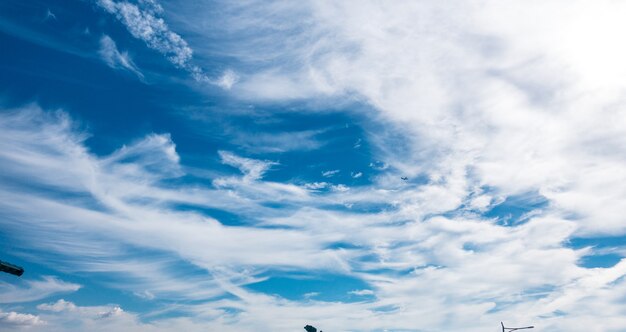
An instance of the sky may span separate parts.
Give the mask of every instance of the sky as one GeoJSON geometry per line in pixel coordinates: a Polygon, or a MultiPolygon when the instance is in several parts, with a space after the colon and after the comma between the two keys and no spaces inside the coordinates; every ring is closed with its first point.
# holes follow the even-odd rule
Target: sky
{"type": "Polygon", "coordinates": [[[301,331],[307,323],[326,331],[501,331],[500,322],[512,327],[534,325],[536,331],[626,331],[626,109],[626,48],[623,44],[626,3],[612,0],[339,1],[5,0],[0,3],[0,259],[24,267],[24,276],[0,275],[0,329],[23,331],[301,331]]]}

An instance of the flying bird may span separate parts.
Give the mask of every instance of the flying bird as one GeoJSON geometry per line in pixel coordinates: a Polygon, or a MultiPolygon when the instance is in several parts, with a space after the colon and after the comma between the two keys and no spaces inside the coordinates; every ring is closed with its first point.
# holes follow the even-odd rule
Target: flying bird
{"type": "Polygon", "coordinates": [[[408,177],[401,177],[402,180],[407,181],[408,181],[408,177]]]}

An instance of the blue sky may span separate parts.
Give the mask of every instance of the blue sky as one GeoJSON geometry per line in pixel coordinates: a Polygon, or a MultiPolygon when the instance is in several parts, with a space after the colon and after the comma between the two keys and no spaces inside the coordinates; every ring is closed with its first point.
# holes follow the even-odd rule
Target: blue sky
{"type": "Polygon", "coordinates": [[[0,259],[25,267],[24,277],[0,275],[0,328],[34,331],[258,331],[300,331],[307,323],[327,331],[498,331],[500,321],[510,326],[531,324],[544,331],[623,331],[626,327],[626,260],[626,190],[626,164],[625,51],[620,42],[626,5],[610,1],[453,2],[300,1],[296,2],[139,0],[9,1],[0,2],[0,259]]]}

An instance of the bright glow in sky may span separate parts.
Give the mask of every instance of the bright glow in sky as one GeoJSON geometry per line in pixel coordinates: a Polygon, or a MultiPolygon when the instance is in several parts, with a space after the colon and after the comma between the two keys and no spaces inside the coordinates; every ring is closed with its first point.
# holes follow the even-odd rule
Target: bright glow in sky
{"type": "Polygon", "coordinates": [[[500,321],[510,326],[534,325],[536,331],[626,331],[626,45],[626,3],[610,0],[331,1],[31,0],[0,1],[0,259],[26,268],[22,278],[0,274],[0,329],[35,331],[301,331],[307,323],[326,331],[500,331],[500,321]]]}

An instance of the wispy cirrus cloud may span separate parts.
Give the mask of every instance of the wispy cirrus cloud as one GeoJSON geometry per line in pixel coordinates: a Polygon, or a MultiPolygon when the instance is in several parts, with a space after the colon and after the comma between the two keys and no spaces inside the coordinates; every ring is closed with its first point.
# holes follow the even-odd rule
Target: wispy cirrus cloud
{"type": "MultiPolygon", "coordinates": [[[[86,195],[84,199],[68,202],[54,195],[32,195],[25,186],[21,192],[4,187],[0,196],[16,198],[2,203],[13,217],[4,223],[8,230],[19,226],[24,230],[21,234],[32,239],[39,238],[37,247],[65,257],[73,257],[66,263],[77,270],[96,272],[105,270],[128,279],[127,285],[143,285],[137,292],[148,291],[153,294],[199,298],[209,298],[224,293],[210,274],[191,278],[199,283],[193,286],[176,281],[177,276],[166,267],[174,262],[159,255],[149,259],[144,254],[142,259],[124,253],[124,246],[131,245],[161,252],[164,248],[159,243],[187,243],[183,246],[191,250],[189,258],[201,267],[216,273],[235,261],[252,267],[264,265],[273,266],[309,265],[299,258],[308,256],[320,266],[331,266],[339,258],[336,253],[316,252],[314,244],[325,239],[317,239],[311,242],[307,235],[291,231],[250,228],[229,228],[212,219],[176,210],[175,206],[180,203],[213,206],[256,217],[276,213],[247,198],[265,195],[279,200],[297,193],[296,199],[302,199],[307,192],[296,186],[256,183],[273,162],[260,161],[242,157],[226,152],[221,153],[224,162],[241,169],[244,174],[241,181],[234,182],[241,196],[223,195],[232,189],[217,190],[192,188],[171,190],[159,186],[160,180],[180,176],[179,159],[168,135],[151,135],[131,145],[125,146],[105,157],[98,158],[90,154],[82,145],[83,136],[72,132],[72,125],[63,113],[45,114],[34,107],[3,114],[0,123],[6,137],[0,157],[12,165],[2,169],[18,178],[26,178],[60,192],[86,195]],[[244,243],[255,252],[266,246],[277,248],[275,254],[255,255],[242,251],[238,244],[244,243]],[[129,242],[121,240],[142,229],[155,231],[152,235],[135,237],[129,242]],[[54,179],[34,176],[39,164],[44,173],[53,172],[59,175],[54,179]],[[162,233],[161,226],[170,229],[171,220],[179,220],[179,226],[162,233]],[[39,205],[46,215],[24,207],[31,204],[39,205]],[[211,258],[206,256],[207,242],[215,247],[211,258]],[[229,251],[233,256],[226,255],[221,245],[236,245],[229,251]],[[30,225],[23,225],[20,220],[32,220],[30,225]],[[166,214],[157,211],[167,208],[166,214]],[[72,168],[61,167],[72,163],[72,168]],[[90,238],[90,234],[101,234],[90,238]]],[[[254,273],[234,273],[228,278],[238,283],[255,281],[254,273]]]]}
{"type": "Polygon", "coordinates": [[[308,131],[284,132],[279,133],[269,132],[263,132],[251,133],[240,131],[234,134],[233,142],[239,146],[245,148],[249,151],[257,154],[264,153],[281,153],[291,151],[308,151],[317,149],[323,146],[324,142],[315,137],[323,131],[319,130],[306,130],[308,131]]]}
{"type": "MultiPolygon", "coordinates": [[[[225,44],[223,51],[257,68],[240,81],[238,92],[253,100],[334,100],[358,95],[365,99],[388,123],[387,130],[373,133],[368,138],[379,150],[381,159],[411,177],[421,176],[446,181],[474,181],[479,185],[493,187],[505,195],[536,191],[549,198],[553,207],[579,216],[579,233],[590,235],[625,231],[619,219],[626,196],[619,185],[625,165],[622,151],[615,143],[625,138],[624,108],[619,106],[624,85],[616,76],[626,69],[614,56],[625,51],[611,42],[623,24],[615,15],[626,12],[626,7],[609,1],[593,4],[561,1],[505,6],[490,0],[482,6],[430,2],[385,6],[372,2],[357,4],[353,2],[335,3],[320,1],[303,3],[298,6],[276,3],[266,7],[256,2],[243,6],[225,4],[225,12],[238,10],[215,26],[229,36],[241,36],[238,44],[225,44]],[[264,34],[244,33],[249,23],[261,27],[264,34]],[[586,21],[601,21],[591,29],[577,19],[583,15],[586,21]],[[277,50],[259,45],[283,45],[287,39],[289,47],[277,50]],[[248,47],[256,49],[254,57],[246,56],[248,47]],[[397,133],[407,138],[398,145],[397,133]]],[[[187,24],[186,29],[200,33],[201,29],[187,24]]],[[[182,11],[194,17],[186,7],[182,11]]]]}
{"type": "Polygon", "coordinates": [[[97,4],[109,13],[115,15],[124,25],[133,36],[146,42],[148,46],[162,53],[174,64],[183,68],[189,68],[193,51],[182,37],[171,30],[160,15],[164,9],[155,1],[144,1],[137,3],[133,3],[125,1],[102,0],[98,0],[97,4]]]}
{"type": "MultiPolygon", "coordinates": [[[[521,320],[519,309],[538,319],[575,303],[579,291],[602,292],[602,287],[623,275],[622,265],[599,271],[579,267],[577,262],[584,253],[562,245],[576,229],[576,224],[553,214],[541,214],[511,228],[476,216],[450,218],[432,215],[458,208],[464,201],[467,191],[448,181],[435,181],[414,187],[394,187],[383,178],[375,186],[315,193],[293,184],[264,181],[263,175],[274,163],[221,152],[220,159],[243,172],[223,187],[208,188],[164,185],[161,181],[181,174],[180,160],[169,135],[151,135],[101,158],[89,153],[83,143],[84,136],[64,113],[47,113],[32,107],[1,114],[3,172],[19,179],[26,174],[55,174],[72,182],[54,181],[46,177],[28,177],[30,185],[56,188],[52,191],[34,191],[16,183],[1,188],[2,207],[8,217],[2,221],[4,229],[20,228],[17,241],[55,260],[60,268],[97,274],[105,271],[117,281],[106,285],[149,296],[152,300],[175,299],[180,303],[168,309],[199,316],[190,326],[199,330],[211,326],[225,330],[252,330],[261,322],[282,330],[309,318],[334,329],[346,326],[366,330],[393,328],[410,330],[416,315],[427,330],[442,326],[479,331],[503,315],[521,320]],[[247,286],[263,281],[267,270],[335,273],[363,280],[368,286],[367,291],[353,291],[352,296],[372,295],[364,302],[335,303],[309,298],[306,302],[292,301],[250,290],[247,286]],[[219,208],[242,216],[242,224],[235,227],[223,225],[220,220],[175,208],[180,203],[219,208]],[[186,263],[204,272],[186,275],[175,267],[186,263]],[[534,291],[545,288],[550,290],[538,305],[534,291]],[[370,212],[369,205],[387,203],[387,208],[370,212]],[[59,193],[82,193],[75,200],[59,193]],[[73,168],[54,167],[71,164],[73,168]],[[347,204],[353,208],[339,208],[347,204]]],[[[57,327],[77,318],[103,328],[122,321],[140,330],[148,328],[134,315],[116,307],[85,309],[63,302],[39,305],[41,319],[57,327]]],[[[158,319],[154,326],[186,326],[186,319],[158,319]]],[[[569,324],[570,316],[551,317],[545,324],[569,324]]]]}
{"type": "MultiPolygon", "coordinates": [[[[496,1],[456,4],[435,2],[399,3],[314,1],[297,4],[253,1],[244,3],[174,3],[171,9],[188,19],[184,30],[204,34],[206,15],[217,12],[224,16],[213,27],[236,42],[212,45],[222,56],[236,57],[246,73],[232,91],[240,99],[280,105],[299,99],[329,106],[339,99],[359,100],[370,106],[354,113],[379,124],[350,147],[374,151],[365,184],[352,187],[337,182],[339,169],[316,170],[313,179],[268,180],[268,171],[281,172],[276,162],[223,150],[210,158],[234,168],[208,171],[210,182],[189,179],[173,138],[167,134],[148,134],[102,157],[88,151],[87,136],[66,113],[42,111],[33,106],[0,113],[0,169],[7,179],[0,184],[1,228],[16,235],[15,243],[58,260],[59,267],[94,275],[106,271],[117,281],[106,284],[153,301],[171,299],[164,311],[176,310],[191,318],[159,319],[145,325],[138,316],[117,306],[85,307],[86,316],[79,316],[81,305],[58,302],[39,306],[50,325],[82,320],[94,327],[143,329],[253,331],[261,325],[277,331],[301,327],[303,321],[315,321],[328,330],[445,330],[483,331],[504,320],[556,330],[585,331],[595,325],[610,331],[624,330],[624,261],[605,268],[585,268],[580,259],[595,251],[589,248],[575,249],[568,243],[575,236],[623,235],[625,158],[620,144],[625,138],[621,49],[614,49],[626,7],[614,2],[590,3],[554,1],[504,5],[496,1]],[[352,301],[324,301],[323,294],[304,300],[289,300],[253,288],[276,275],[292,275],[349,277],[364,284],[347,289],[352,301]],[[519,217],[497,214],[498,206],[507,211],[519,217]],[[236,216],[231,221],[212,210],[236,216]]],[[[153,1],[124,2],[102,1],[98,4],[128,27],[131,34],[168,57],[172,63],[195,74],[190,46],[165,23],[161,7],[153,1]]],[[[290,131],[259,139],[282,148],[277,153],[293,149],[305,150],[314,137],[290,131]],[[295,137],[305,142],[285,142],[295,137]]],[[[245,148],[259,148],[246,137],[239,142],[245,148]]],[[[235,78],[224,77],[224,85],[230,86],[235,78]]],[[[310,111],[300,106],[293,113],[310,111]]]]}
{"type": "MultiPolygon", "coordinates": [[[[442,213],[464,206],[476,216],[503,202],[503,198],[532,192],[548,200],[548,205],[539,215],[530,213],[524,221],[536,227],[554,227],[563,233],[562,242],[575,235],[623,234],[624,226],[619,222],[626,197],[620,185],[626,166],[622,151],[615,143],[624,139],[624,108],[619,106],[624,86],[617,78],[625,66],[613,56],[624,52],[611,41],[623,25],[616,15],[624,13],[625,7],[611,2],[596,3],[553,1],[510,6],[495,2],[455,4],[428,2],[390,5],[371,2],[351,2],[337,3],[316,1],[293,6],[288,4],[252,2],[249,6],[223,5],[237,14],[224,17],[215,27],[229,36],[241,37],[236,44],[223,44],[222,52],[236,57],[253,69],[234,88],[248,100],[285,102],[291,100],[332,100],[358,95],[373,106],[373,116],[389,121],[383,130],[369,132],[367,139],[377,150],[380,163],[371,166],[386,173],[378,178],[373,191],[333,192],[349,205],[360,200],[387,202],[410,220],[423,220],[429,212],[442,213]],[[403,184],[400,175],[425,181],[426,185],[403,184]],[[252,24],[264,32],[254,35],[244,28],[252,24]],[[589,29],[579,18],[600,22],[589,29]],[[394,195],[390,190],[398,190],[403,195],[394,195]],[[277,50],[274,45],[288,45],[277,50]]],[[[390,265],[398,254],[412,255],[413,251],[405,246],[395,252],[392,239],[371,249],[390,265]]],[[[573,275],[579,272],[563,246],[563,251],[549,251],[555,260],[570,261],[573,275]]],[[[519,271],[531,261],[510,265],[498,258],[490,263],[519,271]]],[[[463,253],[438,247],[444,256],[468,259],[463,253]]],[[[294,219],[312,223],[330,216],[307,219],[301,210],[294,219]]],[[[205,15],[211,11],[197,4],[193,9],[205,15]]],[[[187,25],[187,29],[201,33],[204,27],[187,25]]],[[[444,266],[427,273],[450,273],[444,266]]],[[[292,226],[301,224],[293,220],[280,220],[292,226]]],[[[194,17],[188,6],[179,10],[194,17]]],[[[319,188],[322,184],[311,182],[310,188],[319,188]]],[[[555,321],[571,319],[553,317],[550,324],[555,321]]],[[[494,251],[489,250],[490,257],[499,257],[494,251]]],[[[460,234],[472,233],[467,229],[459,230],[460,234]]],[[[495,296],[504,301],[505,294],[495,296]]]]}
{"type": "Polygon", "coordinates": [[[253,159],[241,157],[227,151],[219,151],[219,154],[223,163],[238,168],[244,175],[244,180],[248,181],[252,181],[261,179],[264,173],[268,171],[271,167],[278,164],[278,163],[270,161],[261,161],[253,159]]]}
{"type": "Polygon", "coordinates": [[[106,64],[110,67],[116,69],[124,69],[129,71],[135,74],[141,79],[143,79],[143,75],[139,69],[132,60],[127,52],[120,52],[117,47],[116,42],[107,35],[103,35],[100,40],[100,48],[99,53],[106,64]]]}
{"type": "Polygon", "coordinates": [[[142,40],[151,48],[165,55],[170,62],[176,66],[187,70],[193,77],[196,81],[214,84],[228,90],[238,81],[238,75],[231,70],[227,70],[219,77],[215,79],[209,77],[201,67],[192,63],[193,50],[185,40],[178,34],[171,30],[165,21],[161,16],[163,9],[156,1],[140,1],[135,3],[126,1],[102,0],[97,0],[96,3],[107,12],[113,15],[126,27],[133,37],[142,40]]]}
{"type": "Polygon", "coordinates": [[[354,290],[349,292],[349,294],[357,295],[358,296],[372,295],[375,293],[371,290],[365,289],[361,290],[354,290]]]}
{"type": "Polygon", "coordinates": [[[41,280],[25,280],[16,285],[8,282],[0,281],[0,303],[11,303],[30,302],[47,298],[53,295],[61,293],[75,292],[81,288],[81,285],[62,281],[57,278],[50,276],[46,276],[41,280]]]}
{"type": "Polygon", "coordinates": [[[340,170],[326,170],[328,171],[323,171],[322,174],[323,177],[329,178],[334,176],[340,172],[340,170]]]}

